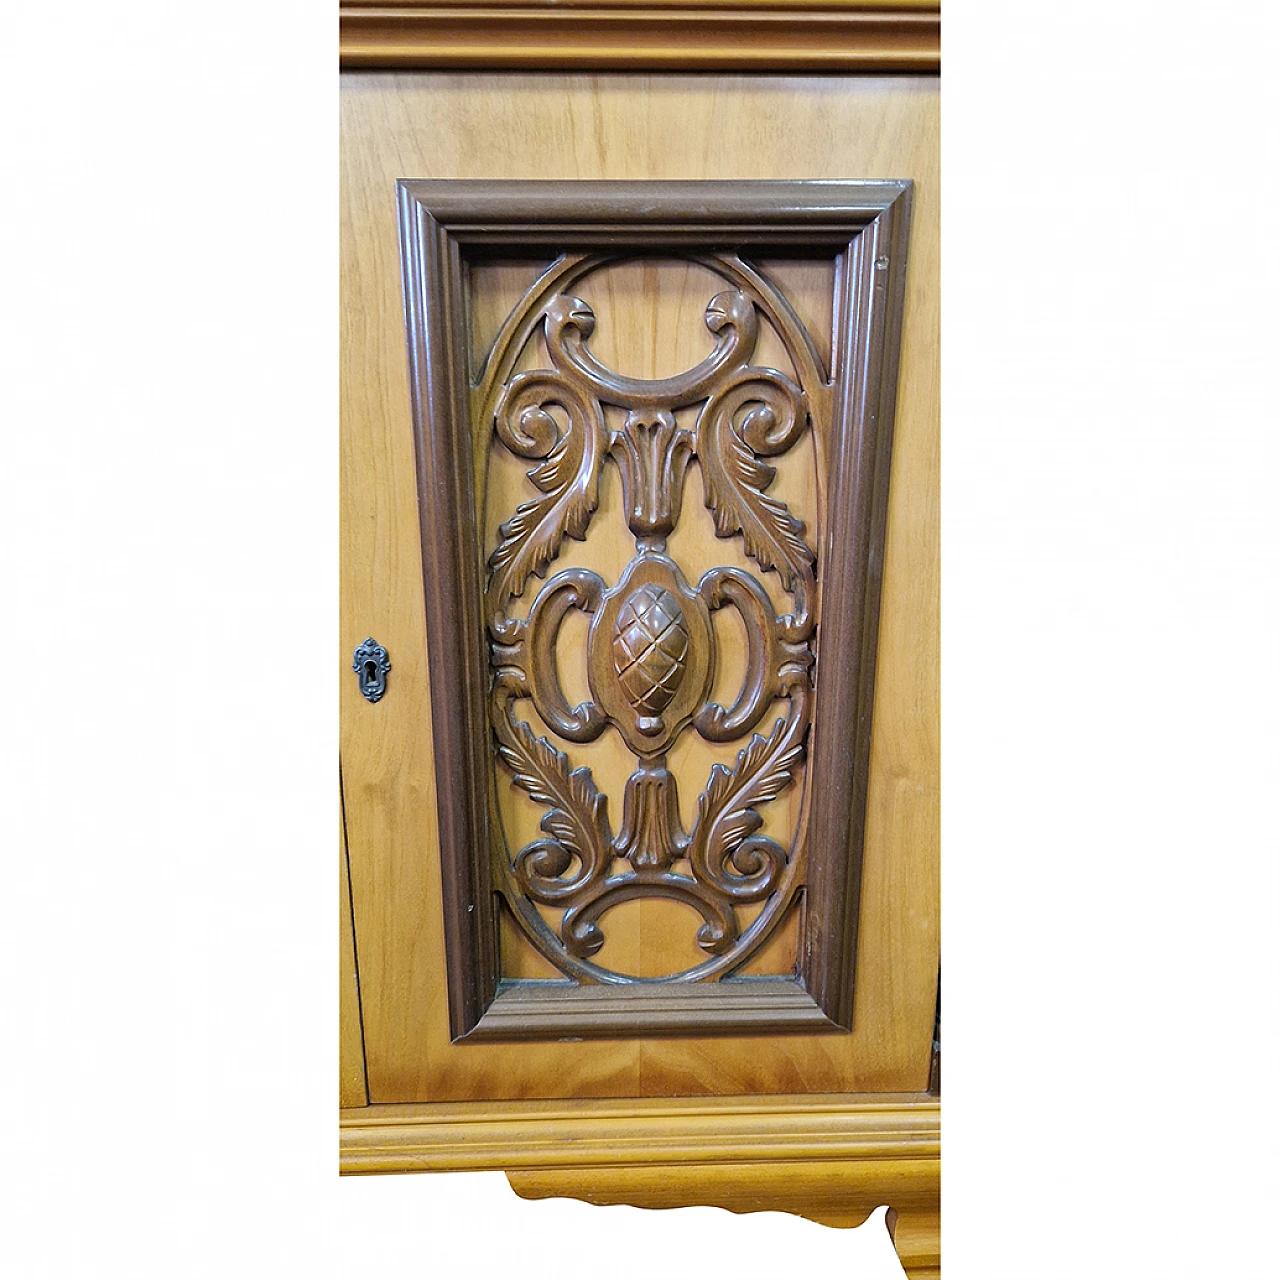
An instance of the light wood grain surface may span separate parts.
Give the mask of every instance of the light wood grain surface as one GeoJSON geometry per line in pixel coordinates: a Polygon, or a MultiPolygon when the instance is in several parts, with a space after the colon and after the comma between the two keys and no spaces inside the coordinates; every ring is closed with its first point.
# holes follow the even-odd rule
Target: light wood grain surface
{"type": "Polygon", "coordinates": [[[360,1019],[357,971],[350,897],[345,822],[340,811],[340,935],[339,1046],[340,1106],[345,1108],[365,1106],[367,1102],[363,1041],[360,1019]]]}
{"type": "MultiPolygon", "coordinates": [[[[342,682],[342,749],[370,1094],[373,1101],[922,1090],[927,1084],[938,951],[937,796],[937,324],[937,82],[921,78],[805,78],[519,74],[348,73],[343,76],[342,682]],[[448,1038],[420,560],[394,197],[398,177],[504,177],[546,178],[910,177],[917,183],[888,529],[858,959],[855,1029],[851,1035],[519,1045],[450,1045],[448,1038]],[[393,666],[387,695],[375,706],[361,700],[348,667],[352,649],[369,634],[387,646],[393,666]]],[[[694,291],[637,280],[612,286],[621,312],[617,339],[633,373],[666,373],[698,336],[687,320],[694,291]],[[678,314],[683,305],[687,321],[644,347],[653,319],[678,314]]],[[[671,925],[637,915],[619,944],[637,956],[671,925]]],[[[694,476],[685,512],[701,506],[694,476]]],[[[778,482],[804,484],[803,468],[778,482]]],[[[796,286],[817,297],[818,281],[796,286]]],[[[603,324],[597,349],[608,356],[603,324]]],[[[691,774],[709,763],[684,761],[691,774]]]]}

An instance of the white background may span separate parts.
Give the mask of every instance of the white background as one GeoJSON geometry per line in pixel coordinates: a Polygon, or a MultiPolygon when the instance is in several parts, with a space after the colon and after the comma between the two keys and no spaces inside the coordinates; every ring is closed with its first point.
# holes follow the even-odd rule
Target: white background
{"type": "MultiPolygon", "coordinates": [[[[662,1275],[895,1274],[878,1222],[853,1235],[783,1217],[525,1205],[495,1175],[338,1180],[335,1133],[334,839],[336,774],[337,206],[336,23],[331,4],[257,0],[193,6],[22,4],[5,14],[2,59],[0,433],[4,763],[2,808],[4,1193],[0,1269],[12,1276],[662,1275]]],[[[944,1244],[949,1278],[1266,1275],[1274,1265],[1276,948],[1277,54],[1275,7],[1118,1],[951,4],[947,10],[944,127],[944,966],[947,972],[944,1244]]]]}

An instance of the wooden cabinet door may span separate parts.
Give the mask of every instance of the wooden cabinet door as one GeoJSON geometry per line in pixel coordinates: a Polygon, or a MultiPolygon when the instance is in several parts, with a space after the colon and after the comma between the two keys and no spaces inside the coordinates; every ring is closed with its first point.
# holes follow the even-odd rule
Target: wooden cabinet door
{"type": "MultiPolygon", "coordinates": [[[[928,1087],[938,967],[938,82],[932,77],[414,72],[346,72],[342,78],[342,642],[344,663],[367,636],[386,648],[391,665],[384,697],[368,702],[349,673],[342,686],[342,768],[359,1017],[371,1103],[573,1098],[641,1098],[707,1094],[914,1093],[928,1087]],[[851,1032],[491,1042],[451,1040],[432,723],[419,510],[397,216],[398,179],[907,179],[914,186],[883,570],[851,1032]]],[[[666,378],[697,362],[696,321],[707,304],[711,283],[695,265],[639,261],[615,265],[597,281],[595,354],[641,378],[666,378]]],[[[620,910],[607,945],[610,964],[638,976],[689,944],[688,914],[678,904],[641,902],[620,910]]],[[[506,257],[473,271],[468,320],[479,350],[545,262],[506,257]]],[[[770,265],[819,346],[831,340],[832,278],[820,262],[779,262],[770,265]]],[[[610,564],[615,580],[631,553],[631,540],[615,519],[570,548],[572,563],[610,564]]],[[[684,555],[726,555],[706,507],[692,495],[685,500],[684,555]]],[[[538,978],[555,973],[505,917],[500,945],[512,975],[538,978]]],[[[522,468],[495,469],[483,535],[492,542],[500,515],[521,498],[522,468]]],[[[783,923],[748,971],[779,974],[795,964],[799,926],[783,923]]],[[[797,511],[816,519],[814,472],[799,464],[784,476],[797,511]]],[[[628,763],[606,748],[592,766],[620,797],[628,763]]],[[[702,777],[719,757],[688,746],[671,770],[702,777]]],[[[616,476],[602,483],[601,510],[618,511],[623,496],[616,476]]],[[[777,803],[788,821],[803,801],[797,790],[777,803]]],[[[726,611],[726,651],[744,647],[726,611]]],[[[507,797],[511,823],[538,824],[507,797]]],[[[718,676],[730,690],[742,672],[728,663],[718,676]]],[[[561,675],[572,704],[574,676],[561,675]]]]}

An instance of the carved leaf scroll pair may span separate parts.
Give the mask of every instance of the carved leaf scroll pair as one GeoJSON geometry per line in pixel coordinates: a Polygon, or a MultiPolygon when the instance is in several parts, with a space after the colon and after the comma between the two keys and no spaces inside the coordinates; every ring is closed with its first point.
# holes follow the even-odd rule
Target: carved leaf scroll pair
{"type": "Polygon", "coordinates": [[[527,473],[538,493],[502,524],[488,564],[485,606],[492,671],[490,719],[498,754],[520,788],[545,809],[540,838],[499,860],[497,884],[538,949],[565,973],[586,981],[636,981],[590,962],[604,942],[602,916],[620,903],[652,895],[683,902],[702,915],[697,941],[709,960],[673,977],[686,981],[719,977],[741,965],[767,938],[799,887],[794,855],[762,831],[760,808],[776,798],[797,776],[810,723],[817,558],[800,521],[769,488],[776,473],[766,459],[786,453],[809,428],[824,377],[808,340],[790,345],[804,387],[778,370],[753,364],[762,308],[782,333],[795,335],[799,322],[739,259],[709,261],[735,286],[711,298],[704,317],[714,348],[697,366],[675,377],[640,381],[604,367],[587,346],[597,320],[589,304],[546,283],[572,284],[563,260],[525,298],[526,323],[506,326],[507,346],[519,346],[540,325],[552,367],[513,374],[496,384],[484,413],[503,448],[536,464],[527,473]],[[531,578],[551,569],[566,536],[583,539],[598,506],[601,471],[607,457],[618,465],[635,554],[613,587],[589,569],[564,569],[544,583],[524,620],[507,611],[531,578]],[[681,516],[686,473],[695,456],[701,464],[705,499],[720,537],[737,537],[762,570],[776,570],[794,605],[780,617],[759,579],[739,567],[713,567],[691,586],[665,547],[681,516]],[[517,716],[515,702],[529,697],[544,722],[568,743],[590,743],[612,724],[635,757],[616,834],[592,775],[517,716]],[[684,831],[666,752],[689,726],[711,743],[728,743],[752,734],[731,768],[714,765],[689,832],[684,831]],[[710,699],[716,660],[711,614],[728,605],[739,611],[747,632],[747,673],[737,699],[727,708],[710,699]],[[591,617],[586,656],[590,700],[570,708],[556,674],[556,647],[563,619],[575,608],[591,617]],[[786,699],[787,711],[765,734],[753,732],[777,699],[786,699]],[[735,905],[766,903],[749,927],[740,932],[735,905]],[[606,423],[605,405],[626,411],[620,429],[606,423]],[[554,930],[534,904],[564,912],[554,930]],[[693,427],[680,425],[676,411],[697,406],[693,427]]]}

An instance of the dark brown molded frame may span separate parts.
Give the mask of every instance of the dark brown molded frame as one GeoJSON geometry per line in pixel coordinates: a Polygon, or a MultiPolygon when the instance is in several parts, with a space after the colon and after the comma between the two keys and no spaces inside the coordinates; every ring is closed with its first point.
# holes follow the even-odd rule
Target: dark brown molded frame
{"type": "Polygon", "coordinates": [[[850,1031],[853,1023],[854,968],[880,594],[911,193],[910,181],[667,181],[623,182],[402,180],[398,184],[410,379],[415,429],[451,1035],[472,1040],[850,1031]],[[495,766],[487,713],[489,675],[482,613],[483,555],[479,540],[468,388],[465,275],[470,256],[590,248],[630,252],[731,250],[830,253],[837,258],[832,414],[825,544],[819,548],[823,591],[810,762],[815,785],[808,829],[808,875],[800,962],[796,976],[642,985],[499,980],[496,899],[490,881],[489,776],[495,766]]]}

